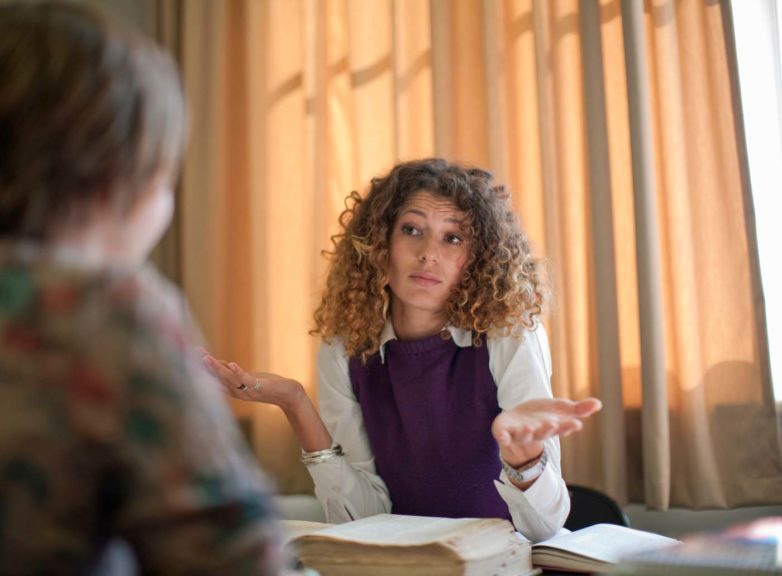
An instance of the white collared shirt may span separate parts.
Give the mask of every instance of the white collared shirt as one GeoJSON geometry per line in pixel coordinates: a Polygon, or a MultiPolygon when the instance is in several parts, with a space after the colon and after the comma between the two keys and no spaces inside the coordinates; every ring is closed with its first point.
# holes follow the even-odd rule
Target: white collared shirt
{"type": "MultiPolygon", "coordinates": [[[[360,406],[354,395],[349,377],[348,360],[341,342],[321,343],[317,361],[320,414],[334,441],[342,446],[345,456],[307,467],[315,484],[315,494],[323,507],[329,522],[337,523],[391,511],[391,502],[386,484],[376,472],[373,455],[365,429],[360,406]]],[[[531,399],[552,397],[550,382],[551,361],[547,335],[541,324],[535,331],[526,332],[523,339],[510,337],[488,338],[489,368],[497,387],[498,404],[501,409],[508,409],[531,399]]],[[[559,439],[554,438],[545,441],[548,463],[541,476],[525,492],[513,485],[503,471],[495,482],[496,489],[507,504],[517,530],[534,542],[551,537],[562,527],[569,511],[569,497],[561,473],[559,439]]],[[[473,345],[471,331],[449,327],[454,343],[462,348],[473,345]]],[[[381,336],[380,358],[385,362],[385,343],[397,337],[389,320],[381,336]]]]}

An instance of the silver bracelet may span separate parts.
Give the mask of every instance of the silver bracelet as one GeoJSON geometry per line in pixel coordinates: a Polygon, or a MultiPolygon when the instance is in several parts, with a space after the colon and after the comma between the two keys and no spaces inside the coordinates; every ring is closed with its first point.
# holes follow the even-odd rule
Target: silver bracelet
{"type": "Polygon", "coordinates": [[[302,450],[299,459],[304,465],[310,465],[322,463],[343,455],[342,445],[336,444],[329,448],[317,451],[309,452],[302,450]]]}
{"type": "Polygon", "coordinates": [[[500,456],[502,468],[510,479],[515,482],[523,484],[530,482],[538,478],[543,472],[547,463],[548,459],[545,449],[535,464],[522,470],[518,470],[510,465],[500,456]]]}

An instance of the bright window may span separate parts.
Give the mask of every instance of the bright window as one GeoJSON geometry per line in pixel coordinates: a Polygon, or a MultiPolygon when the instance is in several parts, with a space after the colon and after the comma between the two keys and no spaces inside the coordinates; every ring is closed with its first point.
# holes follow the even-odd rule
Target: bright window
{"type": "Polygon", "coordinates": [[[750,178],[754,203],[762,280],[764,289],[768,328],[772,375],[777,401],[782,401],[782,57],[781,59],[782,16],[778,0],[734,0],[731,4],[735,29],[740,87],[748,151],[750,178]]]}

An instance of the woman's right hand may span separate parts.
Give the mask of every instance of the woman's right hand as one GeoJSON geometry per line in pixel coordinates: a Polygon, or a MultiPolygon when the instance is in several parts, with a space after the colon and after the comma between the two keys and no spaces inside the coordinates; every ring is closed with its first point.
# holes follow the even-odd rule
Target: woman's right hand
{"type": "Polygon", "coordinates": [[[234,362],[229,362],[215,358],[205,349],[199,348],[199,352],[206,367],[217,377],[226,393],[237,399],[275,404],[286,411],[292,410],[305,394],[302,385],[296,381],[276,374],[265,372],[247,372],[234,362]]]}
{"type": "Polygon", "coordinates": [[[246,372],[234,362],[229,362],[215,358],[206,349],[200,348],[198,350],[206,367],[217,377],[227,394],[238,399],[274,404],[282,408],[298,439],[303,450],[308,452],[321,450],[331,447],[333,443],[330,435],[303,387],[299,382],[276,374],[264,372],[246,372]]]}

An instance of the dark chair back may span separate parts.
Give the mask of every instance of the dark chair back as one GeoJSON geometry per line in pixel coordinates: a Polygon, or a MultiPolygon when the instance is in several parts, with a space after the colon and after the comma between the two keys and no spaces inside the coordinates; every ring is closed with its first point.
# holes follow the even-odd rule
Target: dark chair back
{"type": "Polygon", "coordinates": [[[600,523],[607,523],[625,526],[630,526],[629,519],[627,515],[612,498],[594,489],[576,485],[567,485],[571,500],[571,509],[564,526],[572,531],[600,523]]]}

